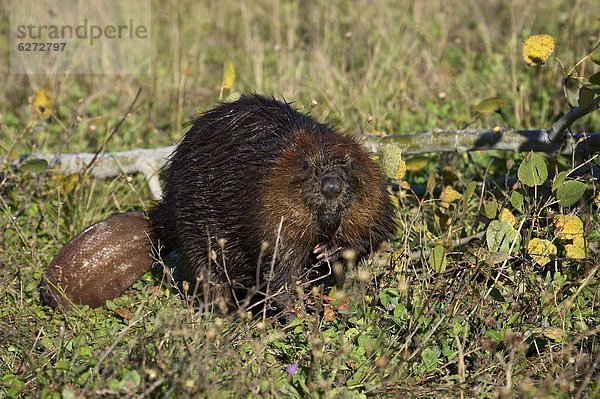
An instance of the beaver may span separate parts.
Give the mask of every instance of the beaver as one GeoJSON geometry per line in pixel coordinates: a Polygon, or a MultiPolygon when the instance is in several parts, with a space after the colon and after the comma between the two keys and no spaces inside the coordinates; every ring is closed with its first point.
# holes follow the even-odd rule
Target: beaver
{"type": "MultiPolygon", "coordinates": [[[[180,280],[189,282],[190,292],[201,293],[204,299],[222,299],[229,304],[259,293],[275,295],[293,284],[325,259],[333,260],[337,249],[350,249],[358,262],[394,234],[395,229],[394,210],[378,167],[356,139],[342,134],[330,125],[320,123],[292,108],[291,104],[258,95],[244,95],[236,101],[221,104],[195,118],[190,124],[189,130],[164,167],[164,196],[148,214],[152,233],[163,254],[176,252],[180,255],[174,272],[180,280]]],[[[279,305],[287,306],[287,299],[276,300],[279,305]]]]}

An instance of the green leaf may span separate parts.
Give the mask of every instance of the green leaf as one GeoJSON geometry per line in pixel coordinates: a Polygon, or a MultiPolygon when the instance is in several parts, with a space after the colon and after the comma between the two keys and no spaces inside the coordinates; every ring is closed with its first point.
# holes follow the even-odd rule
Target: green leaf
{"type": "Polygon", "coordinates": [[[517,230],[515,230],[509,223],[495,220],[489,223],[486,233],[486,238],[488,249],[492,252],[499,252],[510,253],[512,248],[512,252],[516,252],[520,246],[520,236],[517,230]]]}
{"type": "Polygon", "coordinates": [[[301,325],[304,321],[304,319],[299,317],[295,317],[289,324],[284,327],[284,330],[292,329],[299,325],[301,325]]]}
{"type": "Polygon", "coordinates": [[[24,172],[41,173],[47,170],[49,165],[47,161],[43,159],[28,159],[19,165],[19,171],[24,172]]]}
{"type": "Polygon", "coordinates": [[[566,77],[564,84],[564,88],[565,96],[570,106],[574,107],[578,105],[579,101],[579,93],[581,86],[580,82],[576,79],[570,77],[566,77]]]}
{"type": "Polygon", "coordinates": [[[425,348],[424,348],[422,352],[421,353],[421,357],[424,365],[427,371],[433,370],[437,367],[438,359],[438,355],[437,351],[433,348],[429,346],[425,348]]]}
{"type": "Polygon", "coordinates": [[[499,289],[495,287],[493,287],[490,291],[490,297],[492,298],[498,302],[502,303],[506,302],[506,301],[499,289]]]}
{"type": "Polygon", "coordinates": [[[595,48],[590,57],[591,61],[598,65],[600,65],[600,45],[595,48]]]}
{"type": "Polygon", "coordinates": [[[523,210],[524,198],[522,194],[517,191],[513,191],[511,194],[510,201],[511,205],[516,209],[522,212],[523,210]]]}
{"type": "Polygon", "coordinates": [[[503,332],[495,330],[489,330],[485,332],[484,335],[493,339],[498,343],[503,342],[504,340],[504,336],[503,332]]]}
{"type": "Polygon", "coordinates": [[[572,205],[576,203],[582,197],[584,193],[587,188],[587,184],[575,180],[571,180],[565,182],[557,188],[556,192],[556,196],[560,205],[567,207],[572,205]]]}
{"type": "Polygon", "coordinates": [[[484,206],[484,213],[487,219],[493,219],[496,218],[498,205],[496,201],[492,200],[487,202],[486,202],[484,206]]]}
{"type": "Polygon", "coordinates": [[[93,352],[92,348],[88,345],[85,345],[77,349],[77,355],[82,358],[86,359],[91,357],[93,353],[93,352]]]}
{"type": "Polygon", "coordinates": [[[18,393],[19,393],[24,389],[25,385],[23,381],[17,376],[13,374],[7,374],[3,376],[2,375],[1,383],[2,381],[2,385],[10,387],[16,395],[13,397],[18,397],[18,393]]]}
{"type": "Polygon", "coordinates": [[[69,370],[70,368],[70,362],[64,359],[60,359],[55,363],[54,368],[61,370],[69,370]]]}
{"type": "Polygon", "coordinates": [[[530,152],[521,163],[518,170],[518,178],[523,184],[530,187],[542,185],[546,180],[548,176],[548,169],[542,156],[534,152],[530,152]]]}
{"type": "Polygon", "coordinates": [[[476,113],[481,114],[487,114],[495,112],[499,112],[504,105],[505,105],[505,101],[500,97],[495,97],[484,100],[476,105],[474,109],[476,113]]]}
{"type": "Polygon", "coordinates": [[[393,316],[397,318],[397,319],[401,321],[403,318],[408,312],[404,304],[399,304],[394,308],[393,312],[393,316]]]}
{"type": "Polygon", "coordinates": [[[76,394],[75,389],[74,391],[73,387],[67,385],[63,387],[61,392],[62,398],[63,399],[74,399],[77,397],[76,394]]]}
{"type": "Polygon", "coordinates": [[[558,187],[560,187],[564,182],[569,173],[570,172],[564,171],[563,171],[556,175],[553,181],[552,188],[552,192],[556,191],[558,187]]]}
{"type": "Polygon", "coordinates": [[[585,86],[584,86],[580,88],[578,103],[579,103],[579,107],[584,108],[588,107],[593,101],[594,100],[595,92],[591,89],[585,86]]]}
{"type": "Polygon", "coordinates": [[[469,202],[474,194],[476,187],[476,183],[472,180],[467,186],[464,193],[462,198],[461,201],[463,205],[463,210],[466,210],[467,207],[469,202]]]}
{"type": "Polygon", "coordinates": [[[136,370],[128,369],[124,369],[122,372],[122,378],[121,382],[122,386],[128,389],[128,390],[132,390],[140,385],[141,381],[141,378],[139,374],[136,370]]]}
{"type": "Polygon", "coordinates": [[[432,249],[429,256],[429,265],[433,268],[436,273],[443,273],[446,269],[446,264],[447,264],[445,248],[441,245],[438,245],[432,249]]]}
{"type": "Polygon", "coordinates": [[[600,72],[597,72],[589,78],[589,82],[595,85],[596,85],[600,86],[600,72]]]}
{"type": "Polygon", "coordinates": [[[387,307],[387,305],[391,303],[395,305],[398,303],[399,293],[396,289],[392,288],[387,288],[380,291],[379,296],[380,301],[381,301],[383,306],[387,307]]]}

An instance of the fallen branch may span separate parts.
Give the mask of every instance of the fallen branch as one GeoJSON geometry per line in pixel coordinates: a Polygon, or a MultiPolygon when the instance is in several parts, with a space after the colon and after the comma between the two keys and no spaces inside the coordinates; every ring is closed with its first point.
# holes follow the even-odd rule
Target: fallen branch
{"type": "Polygon", "coordinates": [[[87,166],[93,162],[94,167],[86,171],[90,176],[103,179],[117,176],[121,174],[129,174],[142,173],[148,181],[150,190],[154,199],[159,199],[162,193],[157,172],[164,164],[175,148],[174,146],[151,149],[140,149],[111,153],[42,154],[32,154],[24,155],[12,162],[12,166],[17,168],[26,162],[32,160],[45,160],[48,164],[48,168],[64,174],[78,174],[84,172],[87,166]]]}
{"type": "Polygon", "coordinates": [[[571,154],[580,146],[584,148],[586,153],[590,154],[600,152],[600,133],[582,133],[566,136],[564,141],[551,141],[549,130],[479,129],[451,130],[437,129],[433,131],[408,135],[390,135],[366,140],[365,144],[371,151],[375,151],[384,143],[394,143],[401,147],[404,155],[416,155],[430,153],[465,152],[483,150],[495,150],[515,152],[533,151],[550,153],[559,152],[565,155],[571,154]]]}

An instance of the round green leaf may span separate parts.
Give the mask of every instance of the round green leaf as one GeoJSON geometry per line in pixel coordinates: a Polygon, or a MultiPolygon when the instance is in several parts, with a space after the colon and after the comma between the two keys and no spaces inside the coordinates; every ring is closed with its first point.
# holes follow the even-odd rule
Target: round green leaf
{"type": "Polygon", "coordinates": [[[594,100],[595,92],[591,89],[585,86],[582,86],[579,92],[579,97],[578,101],[579,105],[581,108],[585,108],[589,106],[593,101],[594,100]]]}
{"type": "Polygon", "coordinates": [[[564,171],[562,171],[556,175],[553,181],[552,188],[553,192],[557,190],[557,188],[561,186],[564,182],[569,173],[570,172],[564,171]]]}
{"type": "Polygon", "coordinates": [[[530,152],[521,163],[518,170],[518,179],[525,185],[530,187],[542,185],[546,180],[548,176],[548,171],[544,160],[540,154],[530,152]]]}
{"type": "Polygon", "coordinates": [[[496,218],[498,205],[496,201],[491,200],[491,201],[486,202],[484,206],[484,213],[487,219],[493,219],[496,218]]]}
{"type": "Polygon", "coordinates": [[[436,347],[426,346],[421,353],[422,362],[426,369],[428,371],[432,370],[436,368],[438,363],[438,352],[436,347]]]}
{"type": "Polygon", "coordinates": [[[510,253],[511,247],[513,252],[517,251],[520,246],[520,236],[517,230],[515,230],[509,223],[496,220],[489,223],[486,233],[486,238],[488,249],[492,252],[499,252],[510,253]]]}
{"type": "Polygon", "coordinates": [[[523,195],[517,191],[513,191],[511,194],[510,201],[511,205],[516,209],[520,211],[523,211],[523,207],[524,199],[523,195]]]}
{"type": "Polygon", "coordinates": [[[19,171],[24,172],[41,173],[47,170],[48,166],[48,162],[43,159],[28,159],[19,165],[19,171]]]}
{"type": "Polygon", "coordinates": [[[572,205],[576,203],[582,197],[584,193],[587,188],[587,184],[575,180],[571,180],[565,182],[557,188],[556,192],[556,196],[560,205],[567,207],[572,205]]]}

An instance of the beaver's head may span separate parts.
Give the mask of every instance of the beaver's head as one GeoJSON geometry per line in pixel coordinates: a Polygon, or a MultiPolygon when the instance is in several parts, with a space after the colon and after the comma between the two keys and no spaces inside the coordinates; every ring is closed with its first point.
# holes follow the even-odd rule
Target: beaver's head
{"type": "Polygon", "coordinates": [[[312,242],[330,241],[342,236],[342,241],[348,241],[365,233],[378,218],[389,202],[383,189],[383,180],[375,164],[356,140],[328,129],[306,129],[298,132],[277,161],[267,179],[263,204],[277,220],[284,219],[283,228],[289,235],[303,239],[309,237],[312,242]]]}
{"type": "Polygon", "coordinates": [[[333,237],[338,231],[352,199],[361,188],[356,168],[358,163],[352,153],[352,148],[347,148],[340,143],[327,141],[325,136],[321,142],[315,142],[303,147],[301,153],[297,154],[296,165],[297,174],[291,176],[290,185],[292,190],[298,192],[302,202],[311,212],[319,235],[333,237]]]}

